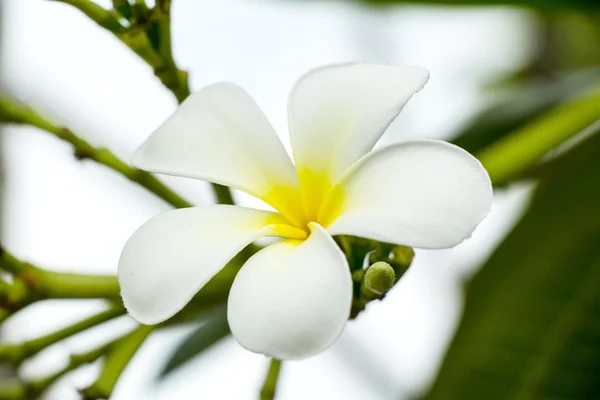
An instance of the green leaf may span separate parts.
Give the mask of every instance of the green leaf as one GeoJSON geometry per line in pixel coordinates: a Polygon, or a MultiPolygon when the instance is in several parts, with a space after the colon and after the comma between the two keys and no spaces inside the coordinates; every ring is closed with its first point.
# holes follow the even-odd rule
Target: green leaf
{"type": "Polygon", "coordinates": [[[504,96],[485,109],[468,122],[456,135],[452,142],[457,145],[472,153],[477,153],[533,120],[542,116],[553,108],[566,101],[578,92],[597,81],[600,76],[600,70],[594,69],[571,74],[560,79],[549,81],[521,84],[508,91],[504,96]]]}
{"type": "Polygon", "coordinates": [[[434,384],[426,398],[430,400],[479,399],[600,399],[600,258],[600,140],[594,136],[580,144],[558,164],[560,168],[547,169],[525,215],[468,285],[463,317],[434,384]]]}
{"type": "Polygon", "coordinates": [[[488,172],[494,185],[503,185],[526,174],[530,169],[536,167],[542,158],[546,156],[557,147],[581,133],[600,119],[600,84],[596,83],[593,87],[587,88],[575,98],[545,113],[540,117],[535,119],[478,153],[476,155],[488,172]]]}
{"type": "Polygon", "coordinates": [[[178,368],[190,361],[207,349],[225,337],[230,333],[226,315],[226,306],[221,306],[216,308],[202,318],[201,324],[184,339],[171,356],[159,375],[159,379],[162,379],[178,368]]]}
{"type": "Polygon", "coordinates": [[[509,5],[546,9],[600,9],[600,2],[593,0],[359,0],[360,2],[375,5],[413,4],[443,5],[450,6],[486,6],[509,5]]]}

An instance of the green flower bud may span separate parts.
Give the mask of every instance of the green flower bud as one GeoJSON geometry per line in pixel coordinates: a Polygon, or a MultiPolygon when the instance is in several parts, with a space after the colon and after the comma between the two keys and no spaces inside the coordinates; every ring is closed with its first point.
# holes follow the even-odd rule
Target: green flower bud
{"type": "Polygon", "coordinates": [[[363,281],[365,290],[372,293],[364,293],[369,297],[379,297],[385,294],[388,290],[392,288],[395,282],[395,271],[388,263],[379,261],[373,264],[366,270],[363,281]]]}
{"type": "Polygon", "coordinates": [[[401,246],[394,246],[390,253],[390,264],[394,270],[396,274],[396,281],[400,279],[404,273],[408,270],[413,260],[415,255],[414,251],[411,247],[401,246]]]}

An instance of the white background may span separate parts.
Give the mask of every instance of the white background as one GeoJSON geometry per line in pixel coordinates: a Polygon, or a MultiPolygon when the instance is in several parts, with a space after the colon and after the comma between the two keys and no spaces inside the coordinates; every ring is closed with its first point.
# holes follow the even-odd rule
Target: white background
{"type": "MultiPolygon", "coordinates": [[[[309,69],[331,62],[354,61],[419,64],[431,70],[430,84],[414,97],[381,142],[418,137],[447,138],[486,102],[483,85],[499,75],[518,69],[531,55],[531,35],[536,23],[531,15],[513,9],[491,8],[467,9],[399,7],[392,9],[374,9],[337,3],[316,2],[175,0],[173,10],[173,38],[175,58],[181,68],[189,70],[193,90],[221,80],[236,82],[255,97],[288,146],[285,123],[286,96],[294,81],[309,69]]],[[[355,322],[351,322],[339,341],[325,353],[305,361],[285,363],[279,387],[280,399],[393,399],[411,397],[425,389],[434,375],[460,315],[462,285],[511,225],[520,212],[528,188],[513,188],[497,195],[492,213],[468,241],[448,251],[418,251],[413,266],[384,302],[373,304],[355,322]]],[[[174,99],[153,75],[150,69],[118,41],[68,5],[42,0],[2,0],[5,6],[2,87],[13,96],[37,107],[51,120],[66,125],[95,145],[108,147],[124,159],[177,107],[174,99]]],[[[115,273],[120,250],[131,233],[144,222],[169,206],[105,167],[75,160],[70,147],[46,133],[27,127],[8,127],[2,132],[4,173],[3,245],[19,257],[54,270],[115,273]]],[[[247,352],[231,339],[222,342],[160,384],[154,383],[156,374],[188,327],[154,334],[138,353],[116,388],[113,400],[162,399],[256,399],[267,363],[264,357],[247,352]]],[[[15,342],[47,333],[102,307],[99,302],[53,302],[34,306],[4,324],[1,340],[15,342]]],[[[60,367],[70,353],[132,327],[128,316],[118,322],[52,347],[21,368],[26,377],[40,377],[60,367]]],[[[92,381],[98,365],[68,376],[49,393],[48,399],[66,400],[77,399],[76,389],[92,381]]],[[[175,178],[164,179],[194,203],[211,203],[212,197],[205,183],[175,178]]],[[[263,207],[259,202],[236,192],[241,204],[263,207]]],[[[109,0],[98,2],[109,8],[109,0]]]]}

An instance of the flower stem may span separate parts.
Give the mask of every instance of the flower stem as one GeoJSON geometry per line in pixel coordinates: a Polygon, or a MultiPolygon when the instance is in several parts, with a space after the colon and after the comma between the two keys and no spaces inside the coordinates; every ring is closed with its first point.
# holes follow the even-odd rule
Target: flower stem
{"type": "Polygon", "coordinates": [[[110,398],[113,390],[121,374],[137,351],[151,332],[156,328],[153,326],[148,326],[142,325],[116,342],[111,347],[108,352],[105,364],[101,373],[97,380],[90,386],[83,391],[86,400],[105,399],[110,398]]]}
{"type": "Polygon", "coordinates": [[[131,167],[108,150],[103,148],[96,148],[86,141],[82,139],[70,130],[57,126],[46,120],[34,110],[28,107],[11,102],[5,99],[0,99],[0,121],[32,125],[54,135],[56,137],[71,144],[74,149],[74,153],[77,158],[81,160],[86,159],[91,159],[119,173],[128,179],[140,185],[172,205],[176,208],[180,208],[191,207],[190,203],[186,201],[162,183],[150,173],[131,167]]]}
{"type": "Polygon", "coordinates": [[[0,360],[4,361],[8,361],[14,364],[18,365],[25,359],[33,356],[42,350],[64,339],[119,316],[125,314],[124,307],[115,305],[106,310],[92,316],[67,327],[44,336],[20,344],[4,345],[0,346],[0,360]]]}
{"type": "Polygon", "coordinates": [[[260,394],[260,400],[271,400],[275,398],[277,385],[282,363],[280,360],[273,358],[270,362],[269,368],[262,387],[260,394]]]}

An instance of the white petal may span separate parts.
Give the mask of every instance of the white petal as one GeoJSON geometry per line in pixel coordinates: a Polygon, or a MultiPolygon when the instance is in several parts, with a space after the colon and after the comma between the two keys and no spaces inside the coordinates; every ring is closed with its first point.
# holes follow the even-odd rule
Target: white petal
{"type": "Polygon", "coordinates": [[[301,359],[323,351],[333,343],[341,333],[349,317],[352,297],[352,283],[348,265],[343,254],[326,231],[318,224],[310,223],[312,232],[309,238],[303,242],[286,240],[272,245],[262,250],[249,259],[237,275],[231,289],[228,304],[228,319],[233,336],[248,350],[281,359],[301,359]]]}
{"type": "Polygon", "coordinates": [[[369,154],[355,164],[334,187],[322,212],[322,221],[332,235],[346,234],[415,247],[434,249],[451,247],[468,238],[479,223],[489,212],[493,195],[489,176],[479,161],[467,152],[449,143],[432,140],[416,140],[397,144],[369,154]]]}
{"type": "Polygon", "coordinates": [[[303,231],[284,225],[285,221],[279,214],[234,206],[215,205],[181,209],[162,213],[150,220],[137,230],[126,244],[120,257],[118,275],[122,296],[125,306],[132,317],[142,323],[153,324],[161,322],[171,317],[184,307],[189,301],[228,261],[253,240],[263,236],[307,237],[303,231]]]}
{"type": "Polygon", "coordinates": [[[315,211],[316,205],[321,203],[327,191],[350,166],[372,148],[414,93],[422,89],[428,79],[429,73],[424,68],[415,66],[398,66],[363,64],[347,64],[325,67],[311,71],[298,81],[290,96],[289,103],[289,126],[293,151],[305,204],[310,213],[315,211]]]}
{"type": "Polygon", "coordinates": [[[300,206],[297,177],[294,167],[272,127],[254,100],[242,89],[232,83],[218,83],[203,89],[187,98],[170,118],[152,134],[149,138],[134,154],[133,164],[137,167],[148,171],[205,180],[237,188],[264,200],[288,217],[294,205],[300,206]]]}

